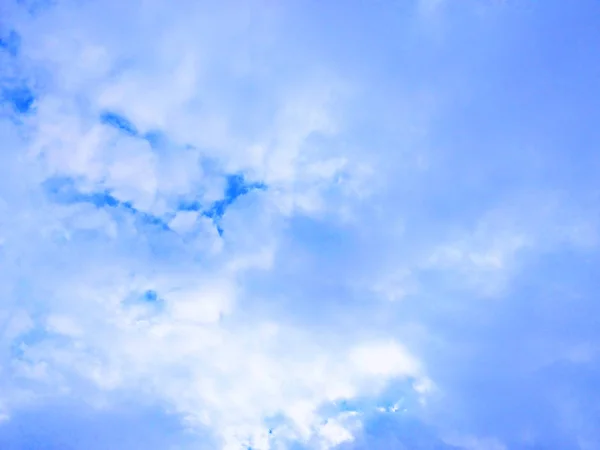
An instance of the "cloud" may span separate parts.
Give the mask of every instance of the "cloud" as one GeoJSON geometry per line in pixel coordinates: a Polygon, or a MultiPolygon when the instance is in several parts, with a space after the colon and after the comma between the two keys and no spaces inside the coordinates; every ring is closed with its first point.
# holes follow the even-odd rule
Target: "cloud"
{"type": "Polygon", "coordinates": [[[76,2],[9,3],[0,28],[0,366],[0,443],[28,449],[35,440],[78,448],[201,448],[247,449],[336,448],[486,449],[593,448],[600,440],[595,428],[598,340],[595,303],[598,231],[596,157],[579,149],[596,144],[594,77],[576,69],[595,60],[583,30],[594,15],[575,7],[565,17],[579,38],[564,34],[566,47],[547,32],[559,14],[551,2],[537,7],[535,16],[508,4],[478,16],[471,5],[436,6],[437,40],[422,19],[422,2],[348,4],[342,21],[338,6],[281,4],[260,0],[242,3],[76,2]],[[63,430],[65,422],[78,424],[74,434],[63,430]],[[29,433],[33,423],[47,424],[43,430],[29,433]],[[554,59],[571,61],[559,68],[554,59]]]}
{"type": "Polygon", "coordinates": [[[361,395],[377,395],[392,379],[426,380],[426,373],[409,351],[391,339],[363,338],[336,330],[311,332],[310,321],[296,326],[284,315],[251,315],[255,297],[272,293],[252,291],[242,282],[248,273],[272,270],[274,256],[283,257],[278,243],[290,216],[317,216],[330,209],[328,195],[347,196],[340,174],[351,184],[354,175],[348,161],[312,139],[329,139],[340,132],[336,103],[346,100],[348,83],[319,69],[271,83],[254,62],[241,68],[224,53],[232,46],[242,45],[248,34],[237,31],[265,17],[250,8],[232,16],[219,8],[188,12],[167,10],[157,3],[136,11],[129,6],[88,4],[78,6],[65,1],[24,19],[6,40],[7,59],[26,85],[31,74],[39,73],[39,87],[12,92],[6,101],[19,123],[7,126],[15,139],[3,158],[17,166],[24,185],[5,204],[8,220],[3,225],[4,283],[16,303],[22,297],[22,312],[5,303],[5,357],[6,409],[18,419],[20,412],[34,407],[41,395],[81,399],[92,405],[111,405],[120,391],[159,402],[178,415],[193,430],[208,430],[223,448],[275,448],[296,441],[327,448],[352,440],[360,415],[335,410],[335,403],[361,395]],[[243,83],[272,95],[264,104],[228,99],[227,91],[243,83]],[[96,21],[110,12],[131,31],[114,35],[112,29],[96,21]],[[260,118],[253,129],[237,129],[239,107],[260,118]],[[19,280],[28,280],[26,290],[19,294],[19,280]],[[213,30],[194,37],[204,25],[213,30]],[[9,47],[17,35],[21,47],[9,47]]]}

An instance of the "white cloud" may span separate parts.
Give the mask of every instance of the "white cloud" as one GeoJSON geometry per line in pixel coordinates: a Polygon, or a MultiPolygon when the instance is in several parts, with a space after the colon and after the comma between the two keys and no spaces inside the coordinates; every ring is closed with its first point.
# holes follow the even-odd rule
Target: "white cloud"
{"type": "Polygon", "coordinates": [[[351,428],[355,428],[357,424],[352,422],[352,420],[356,421],[356,413],[344,413],[346,414],[341,414],[339,418],[329,420],[320,428],[319,433],[324,439],[323,448],[331,448],[346,442],[353,441],[354,437],[353,432],[356,432],[351,428]]]}
{"type": "Polygon", "coordinates": [[[389,276],[382,276],[380,280],[376,281],[372,289],[376,294],[380,295],[389,301],[398,301],[409,295],[414,294],[418,291],[418,288],[410,270],[400,270],[393,271],[389,276]]]}
{"type": "Polygon", "coordinates": [[[511,199],[508,204],[494,208],[481,216],[470,232],[449,239],[447,243],[437,244],[429,253],[421,264],[421,268],[434,268],[457,273],[462,279],[460,284],[485,296],[497,296],[503,292],[512,278],[517,273],[524,255],[528,252],[550,252],[563,245],[571,248],[592,249],[596,244],[597,231],[592,224],[582,219],[576,207],[564,207],[560,195],[550,192],[537,192],[535,196],[529,193],[521,197],[511,199]]]}
{"type": "Polygon", "coordinates": [[[419,369],[417,361],[404,349],[396,343],[392,342],[385,344],[367,345],[363,345],[353,350],[351,358],[358,370],[362,371],[371,375],[387,377],[417,373],[419,369]]]}
{"type": "Polygon", "coordinates": [[[198,220],[199,216],[198,212],[194,211],[180,211],[175,214],[175,216],[169,223],[169,227],[175,231],[179,233],[184,234],[190,232],[195,226],[198,220]]]}
{"type": "Polygon", "coordinates": [[[216,282],[206,282],[198,288],[191,286],[182,290],[166,291],[164,294],[168,300],[170,307],[170,314],[175,320],[182,321],[189,321],[203,323],[217,322],[223,314],[230,312],[235,294],[230,279],[220,283],[216,282]]]}
{"type": "MultiPolygon", "coordinates": [[[[213,432],[222,448],[286,449],[298,441],[311,449],[351,445],[373,409],[394,412],[430,420],[436,401],[453,414],[452,382],[483,368],[471,354],[506,368],[513,361],[491,343],[468,333],[483,323],[503,327],[464,299],[486,296],[502,297],[533,254],[550,254],[560,248],[588,251],[598,243],[596,217],[558,192],[519,191],[479,197],[462,212],[459,196],[472,191],[471,155],[429,135],[429,126],[440,126],[440,135],[449,135],[443,115],[447,92],[429,86],[430,75],[420,77],[422,62],[441,60],[439,84],[449,75],[440,54],[447,41],[439,39],[429,50],[412,26],[398,26],[391,41],[415,48],[416,63],[397,64],[397,47],[371,51],[371,41],[346,37],[306,36],[302,24],[315,22],[312,10],[300,18],[295,7],[256,0],[242,4],[201,2],[173,5],[161,0],[89,2],[62,0],[33,16],[13,14],[24,45],[8,69],[0,59],[0,76],[23,79],[36,93],[35,110],[18,116],[3,106],[0,127],[3,139],[0,155],[0,351],[0,420],[50,396],[70,396],[104,408],[120,395],[136,397],[179,415],[192,430],[213,432]],[[346,63],[346,51],[359,52],[368,47],[376,67],[346,63]],[[344,412],[346,402],[360,404],[355,412],[344,412]],[[455,202],[456,211],[441,202],[455,202]]],[[[597,347],[580,336],[567,343],[546,339],[527,361],[535,370],[560,360],[582,365],[595,361],[597,347]]],[[[457,444],[467,449],[501,450],[509,445],[468,430],[457,444]]],[[[447,1],[421,1],[413,4],[438,18],[447,1]]],[[[391,11],[387,7],[349,20],[369,20],[391,11]]],[[[373,21],[371,29],[378,39],[390,40],[373,21]]],[[[501,300],[482,308],[501,308],[501,300]]]]}
{"type": "MultiPolygon", "coordinates": [[[[36,318],[14,316],[4,330],[7,343],[20,342],[20,352],[10,356],[14,386],[25,385],[33,397],[46,391],[63,392],[94,403],[118,390],[137,393],[162,403],[185,418],[191,427],[208,427],[226,448],[280,448],[295,439],[325,449],[350,441],[361,419],[329,409],[340,400],[379,393],[392,380],[409,378],[426,384],[426,374],[416,358],[395,339],[362,341],[352,332],[313,330],[309,322],[294,325],[284,316],[252,313],[259,294],[246,285],[253,272],[273,270],[275,258],[286,258],[278,244],[287,219],[296,215],[341,214],[369,172],[362,164],[312,141],[316,138],[330,139],[344,128],[340,106],[351,94],[350,83],[334,73],[308,67],[305,73],[272,82],[258,65],[232,60],[227,51],[248,39],[239,24],[267,20],[252,7],[232,18],[227,9],[194,7],[188,12],[165,12],[159,1],[135,5],[73,5],[66,1],[23,24],[23,57],[34,70],[48,74],[35,113],[26,120],[27,134],[13,151],[28,155],[17,162],[29,187],[25,195],[6,207],[14,217],[27,217],[27,227],[18,221],[4,225],[3,231],[16,237],[7,246],[27,262],[25,275],[36,281],[27,303],[36,318]],[[247,194],[231,205],[222,219],[223,237],[206,211],[226,195],[226,176],[239,173],[267,188],[247,194]],[[246,80],[271,96],[264,106],[230,99],[227,90],[246,80]],[[138,131],[124,133],[99,119],[106,111],[125,117],[138,131]],[[240,107],[250,115],[262,114],[255,129],[238,130],[236,116],[240,107]],[[53,194],[44,191],[43,181],[66,177],[69,189],[53,194]],[[154,148],[143,135],[148,132],[160,132],[163,140],[154,148]],[[101,20],[118,15],[122,29],[101,20]],[[180,201],[197,204],[192,210],[178,210],[180,201]],[[270,433],[267,421],[282,418],[270,433]],[[328,203],[331,192],[337,192],[336,205],[328,203]],[[33,329],[40,334],[33,339],[26,334],[33,329]]],[[[28,401],[6,398],[7,408],[19,408],[28,401]]],[[[1,279],[14,283],[7,271],[1,279]]]]}
{"type": "Polygon", "coordinates": [[[52,315],[47,318],[47,330],[51,332],[75,338],[80,337],[83,333],[83,331],[77,324],[73,319],[67,316],[56,315],[52,315]]]}

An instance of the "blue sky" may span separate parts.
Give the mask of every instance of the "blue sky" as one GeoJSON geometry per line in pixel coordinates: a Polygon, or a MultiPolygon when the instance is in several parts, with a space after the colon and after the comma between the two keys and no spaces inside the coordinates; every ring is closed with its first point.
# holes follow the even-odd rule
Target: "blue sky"
{"type": "Polygon", "coordinates": [[[600,449],[600,304],[599,298],[600,115],[600,4],[595,1],[468,0],[286,1],[145,1],[6,0],[0,8],[0,448],[17,449],[429,450],[600,449]]]}

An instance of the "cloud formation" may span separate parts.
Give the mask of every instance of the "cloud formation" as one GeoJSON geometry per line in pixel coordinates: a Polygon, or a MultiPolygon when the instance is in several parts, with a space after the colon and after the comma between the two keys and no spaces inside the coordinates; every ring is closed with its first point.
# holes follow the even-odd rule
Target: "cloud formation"
{"type": "Polygon", "coordinates": [[[0,25],[0,253],[1,443],[9,448],[30,448],[37,443],[72,448],[375,449],[481,449],[596,448],[600,438],[594,427],[599,338],[594,321],[598,232],[597,155],[580,149],[600,140],[591,118],[600,105],[588,95],[595,77],[577,68],[592,63],[594,5],[559,7],[555,1],[527,8],[507,2],[399,2],[349,3],[343,15],[340,6],[254,0],[246,2],[78,2],[63,0],[55,2],[6,2],[0,25]],[[560,16],[574,26],[557,37],[548,34],[560,16]],[[63,425],[72,422],[79,426],[73,435],[63,425]]]}

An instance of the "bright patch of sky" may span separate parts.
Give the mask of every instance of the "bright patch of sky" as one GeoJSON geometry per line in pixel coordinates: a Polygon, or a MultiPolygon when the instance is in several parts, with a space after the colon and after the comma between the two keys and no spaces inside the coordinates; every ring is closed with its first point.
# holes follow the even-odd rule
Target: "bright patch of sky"
{"type": "Polygon", "coordinates": [[[600,309],[599,292],[600,134],[600,3],[594,1],[452,0],[303,1],[5,0],[0,9],[0,448],[297,450],[320,449],[588,450],[600,448],[600,309]]]}

